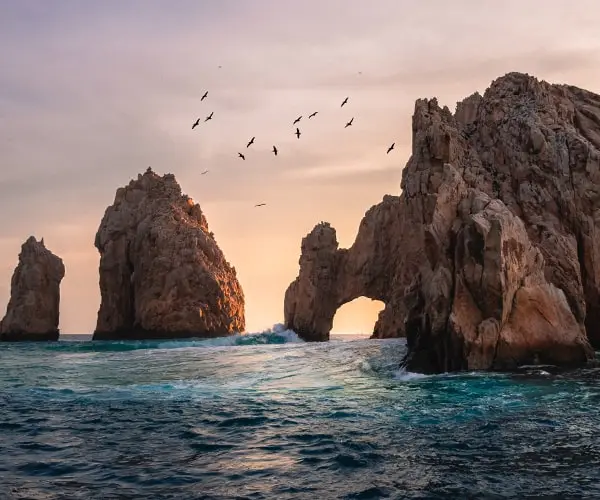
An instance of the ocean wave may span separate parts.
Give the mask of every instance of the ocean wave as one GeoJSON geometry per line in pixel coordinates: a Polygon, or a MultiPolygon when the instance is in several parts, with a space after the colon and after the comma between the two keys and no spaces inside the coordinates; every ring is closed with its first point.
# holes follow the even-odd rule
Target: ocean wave
{"type": "Polygon", "coordinates": [[[274,326],[261,332],[245,333],[239,333],[231,336],[210,338],[205,339],[199,338],[174,339],[138,340],[94,341],[68,340],[64,335],[59,343],[48,343],[43,346],[51,350],[65,351],[110,352],[128,351],[148,349],[158,349],[207,348],[279,344],[298,343],[304,342],[294,331],[286,329],[283,324],[275,324],[274,326]]]}
{"type": "Polygon", "coordinates": [[[393,373],[393,379],[401,381],[410,381],[428,378],[432,376],[420,373],[406,371],[404,368],[398,370],[393,373]]]}

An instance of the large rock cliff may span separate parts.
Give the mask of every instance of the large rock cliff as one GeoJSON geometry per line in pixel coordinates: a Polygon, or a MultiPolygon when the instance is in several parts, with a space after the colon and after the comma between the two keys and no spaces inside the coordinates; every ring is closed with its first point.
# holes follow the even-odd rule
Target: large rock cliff
{"type": "Polygon", "coordinates": [[[6,314],[0,324],[0,341],[58,340],[59,330],[60,284],[65,274],[65,268],[62,260],[45,247],[43,239],[38,242],[32,235],[22,245],[18,264],[13,274],[11,282],[11,293],[6,314]]]}
{"type": "Polygon", "coordinates": [[[245,330],[244,296],[234,268],[228,263],[216,242],[199,205],[183,193],[172,173],[160,177],[149,168],[145,173],[118,190],[113,205],[107,208],[95,238],[95,245],[100,253],[100,279],[101,301],[94,339],[200,337],[226,336],[245,330]]]}
{"type": "Polygon", "coordinates": [[[528,363],[577,364],[592,358],[593,352],[589,342],[600,347],[600,231],[600,119],[600,96],[571,86],[549,84],[524,74],[510,73],[494,81],[484,95],[474,94],[458,104],[454,114],[434,100],[417,100],[413,120],[413,151],[402,176],[402,195],[393,202],[389,197],[365,214],[355,244],[348,250],[337,249],[337,243],[321,250],[314,231],[303,241],[300,275],[286,292],[285,324],[307,338],[327,339],[336,307],[360,295],[382,300],[386,305],[375,327],[374,337],[407,336],[409,352],[406,362],[408,369],[430,372],[469,369],[508,369],[528,363]],[[332,305],[325,310],[312,307],[312,302],[332,305]],[[329,288],[319,290],[324,279],[329,288]]]}

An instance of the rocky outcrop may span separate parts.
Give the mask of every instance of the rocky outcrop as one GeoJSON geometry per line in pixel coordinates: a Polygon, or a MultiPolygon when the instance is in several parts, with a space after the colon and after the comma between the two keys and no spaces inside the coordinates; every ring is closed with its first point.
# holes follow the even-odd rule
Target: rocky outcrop
{"type": "Polygon", "coordinates": [[[285,325],[308,337],[304,330],[319,326],[318,338],[326,339],[333,318],[326,317],[334,308],[311,311],[311,299],[334,304],[350,295],[365,296],[384,282],[389,288],[375,297],[387,303],[375,327],[374,337],[407,336],[409,352],[405,363],[409,369],[428,372],[475,369],[511,369],[521,364],[544,363],[565,365],[582,363],[594,356],[590,343],[600,347],[600,174],[600,96],[575,87],[549,84],[524,74],[510,73],[492,83],[483,96],[475,94],[458,104],[454,114],[434,100],[417,100],[413,121],[413,153],[402,175],[402,194],[386,217],[395,221],[392,229],[374,223],[373,215],[384,208],[386,201],[367,212],[356,240],[363,238],[362,246],[334,252],[323,266],[311,246],[303,247],[300,275],[286,292],[285,325]],[[310,290],[322,279],[318,272],[334,261],[339,263],[328,274],[332,292],[316,294],[310,290]],[[377,228],[366,237],[360,234],[365,223],[377,228]],[[344,265],[349,261],[362,261],[361,268],[344,265]],[[382,270],[372,275],[373,265],[382,270]]]}
{"type": "Polygon", "coordinates": [[[393,306],[395,275],[401,250],[400,239],[387,239],[385,235],[401,233],[399,214],[400,197],[385,196],[383,202],[369,210],[361,223],[355,243],[350,249],[339,249],[335,230],[327,223],[318,224],[302,241],[299,275],[286,291],[284,303],[284,315],[287,328],[291,328],[304,339],[318,341],[328,340],[336,310],[342,305],[361,296],[384,302],[387,306],[381,313],[376,329],[383,331],[391,327],[387,324],[395,319],[388,309],[393,306]]]}
{"type": "Polygon", "coordinates": [[[11,282],[11,293],[6,314],[0,323],[0,341],[20,341],[59,340],[59,327],[60,284],[65,274],[65,268],[62,260],[45,247],[44,240],[38,242],[32,235],[22,245],[18,264],[13,274],[11,282]]]}
{"type": "Polygon", "coordinates": [[[172,173],[160,177],[149,168],[145,173],[118,190],[113,205],[107,208],[95,238],[95,245],[100,253],[100,280],[101,302],[94,339],[205,337],[226,336],[243,331],[245,327],[244,308],[244,296],[234,268],[229,264],[218,246],[199,205],[183,193],[172,173]]]}

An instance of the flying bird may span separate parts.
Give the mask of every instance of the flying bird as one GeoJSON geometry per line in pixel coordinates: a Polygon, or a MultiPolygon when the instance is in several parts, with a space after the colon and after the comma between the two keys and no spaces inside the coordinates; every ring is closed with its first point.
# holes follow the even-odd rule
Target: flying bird
{"type": "Polygon", "coordinates": [[[208,95],[208,91],[206,91],[201,98],[201,101],[203,101],[207,96],[208,95]]]}
{"type": "Polygon", "coordinates": [[[252,138],[248,143],[246,147],[248,148],[248,147],[254,143],[255,137],[252,137],[252,138]]]}
{"type": "Polygon", "coordinates": [[[303,116],[299,116],[298,118],[294,120],[293,125],[294,125],[300,121],[302,117],[303,116]]]}
{"type": "Polygon", "coordinates": [[[204,175],[210,171],[208,170],[206,170],[200,173],[202,174],[200,175],[204,175]]]}
{"type": "Polygon", "coordinates": [[[342,107],[347,103],[349,98],[347,96],[343,101],[340,107],[342,107]]]}
{"type": "Polygon", "coordinates": [[[273,147],[272,153],[273,152],[276,157],[278,153],[278,151],[275,145],[273,147]]]}
{"type": "Polygon", "coordinates": [[[255,207],[259,207],[264,206],[267,204],[265,203],[259,203],[261,204],[256,204],[255,207]]]}
{"type": "Polygon", "coordinates": [[[344,129],[345,128],[346,128],[352,125],[352,124],[354,117],[345,125],[344,129]]]}
{"type": "Polygon", "coordinates": [[[299,129],[300,128],[296,128],[296,130],[295,134],[299,140],[301,133],[299,129]]]}
{"type": "Polygon", "coordinates": [[[316,112],[311,113],[308,118],[310,119],[311,118],[317,115],[318,111],[314,111],[316,112]]]}
{"type": "Polygon", "coordinates": [[[211,112],[209,116],[208,115],[204,121],[205,121],[205,122],[212,119],[213,114],[215,113],[213,112],[211,112]]]}
{"type": "Polygon", "coordinates": [[[394,148],[395,144],[395,142],[387,149],[387,153],[385,154],[389,154],[394,148]]]}
{"type": "Polygon", "coordinates": [[[241,153],[238,153],[238,156],[243,160],[245,160],[245,156],[241,153]]]}
{"type": "Polygon", "coordinates": [[[194,124],[192,126],[192,130],[199,125],[200,118],[198,118],[194,124]]]}

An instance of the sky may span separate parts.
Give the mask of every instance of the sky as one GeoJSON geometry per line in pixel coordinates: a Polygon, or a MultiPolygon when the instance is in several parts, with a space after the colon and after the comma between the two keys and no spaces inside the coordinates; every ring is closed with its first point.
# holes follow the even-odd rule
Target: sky
{"type": "MultiPolygon", "coordinates": [[[[283,297],[288,284],[297,276],[301,240],[319,221],[328,221],[336,228],[341,246],[351,246],[364,213],[386,194],[400,194],[401,171],[410,156],[411,116],[416,98],[436,96],[453,110],[456,102],[476,91],[483,92],[492,80],[510,71],[522,71],[555,83],[568,83],[600,93],[600,3],[596,0],[454,0],[450,2],[431,0],[131,0],[0,0],[0,312],[4,312],[20,247],[28,236],[44,237],[47,247],[63,259],[67,272],[61,286],[61,332],[85,334],[94,330],[99,303],[98,274],[99,255],[93,244],[98,225],[115,192],[150,165],[158,173],[174,173],[184,192],[200,204],[220,247],[236,269],[245,294],[247,332],[263,330],[283,320],[283,297]],[[302,114],[300,140],[294,136],[293,120],[302,114]],[[245,143],[256,135],[255,146],[246,151],[245,143]],[[200,116],[202,124],[192,131],[191,124],[200,116]],[[270,151],[275,143],[280,151],[276,158],[270,151]],[[245,162],[237,158],[237,151],[247,153],[245,162]],[[205,124],[202,119],[213,111],[213,119],[205,124]],[[320,113],[309,121],[306,116],[315,110],[320,113]],[[397,148],[385,155],[392,141],[397,148]],[[343,125],[354,116],[353,127],[343,125]],[[339,108],[346,95],[350,102],[339,108]],[[209,97],[199,102],[206,89],[209,97]]],[[[334,333],[370,333],[382,304],[364,298],[343,306],[335,317],[334,333]]]]}

